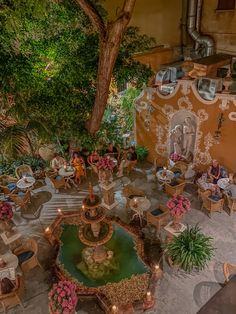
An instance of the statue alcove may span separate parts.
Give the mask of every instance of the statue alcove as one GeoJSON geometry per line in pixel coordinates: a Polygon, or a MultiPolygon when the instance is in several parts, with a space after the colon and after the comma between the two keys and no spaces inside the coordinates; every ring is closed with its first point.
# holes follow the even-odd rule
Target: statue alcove
{"type": "Polygon", "coordinates": [[[187,160],[192,161],[195,153],[196,140],[197,128],[197,118],[194,113],[187,110],[179,110],[173,114],[170,120],[169,139],[169,154],[176,153],[185,157],[187,160]]]}

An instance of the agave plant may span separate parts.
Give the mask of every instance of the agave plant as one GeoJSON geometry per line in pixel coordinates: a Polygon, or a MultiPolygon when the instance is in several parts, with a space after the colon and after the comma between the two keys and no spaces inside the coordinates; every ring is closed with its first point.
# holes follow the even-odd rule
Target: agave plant
{"type": "Polygon", "coordinates": [[[199,226],[189,227],[178,236],[174,237],[166,246],[166,252],[167,256],[171,259],[174,264],[177,265],[185,271],[190,272],[195,269],[198,270],[202,270],[214,254],[214,249],[212,245],[212,238],[206,236],[201,232],[199,226]]]}

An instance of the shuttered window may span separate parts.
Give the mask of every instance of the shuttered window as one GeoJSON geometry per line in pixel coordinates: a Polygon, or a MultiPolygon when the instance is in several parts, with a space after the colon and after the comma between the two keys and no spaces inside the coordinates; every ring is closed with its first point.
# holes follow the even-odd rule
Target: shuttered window
{"type": "Polygon", "coordinates": [[[218,0],[218,5],[217,10],[234,10],[235,8],[235,0],[218,0]]]}

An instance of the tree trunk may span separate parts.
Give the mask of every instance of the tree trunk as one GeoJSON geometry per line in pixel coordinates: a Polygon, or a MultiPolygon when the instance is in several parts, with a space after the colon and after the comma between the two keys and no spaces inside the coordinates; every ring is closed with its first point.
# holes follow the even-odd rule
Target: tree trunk
{"type": "Polygon", "coordinates": [[[112,76],[113,69],[118,55],[120,46],[124,33],[132,15],[132,14],[136,0],[124,0],[123,7],[118,17],[114,22],[110,23],[109,22],[106,28],[101,18],[96,10],[92,7],[90,2],[85,0],[75,0],[81,7],[88,16],[93,24],[97,29],[99,33],[100,37],[100,52],[97,76],[96,96],[92,113],[90,118],[86,125],[87,130],[92,134],[94,134],[99,130],[103,116],[107,103],[109,93],[109,89],[112,76]]]}

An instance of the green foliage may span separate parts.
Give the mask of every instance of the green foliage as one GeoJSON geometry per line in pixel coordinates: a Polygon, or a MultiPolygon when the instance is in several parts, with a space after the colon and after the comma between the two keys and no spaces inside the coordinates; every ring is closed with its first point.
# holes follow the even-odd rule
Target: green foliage
{"type": "Polygon", "coordinates": [[[166,246],[166,251],[167,255],[171,258],[175,265],[179,265],[184,271],[190,272],[195,269],[198,270],[202,270],[214,254],[214,249],[212,245],[212,238],[206,236],[201,232],[199,226],[189,227],[178,236],[174,237],[166,246]]]}
{"type": "Polygon", "coordinates": [[[145,147],[137,145],[135,150],[136,150],[138,160],[140,161],[144,161],[148,154],[148,149],[145,147]]]}
{"type": "MultiPolygon", "coordinates": [[[[97,139],[86,135],[84,124],[89,117],[93,106],[96,92],[96,80],[99,55],[99,42],[98,35],[94,30],[88,18],[76,3],[70,0],[61,1],[43,0],[0,0],[0,79],[1,83],[0,100],[0,109],[4,109],[5,114],[16,121],[23,129],[31,121],[37,121],[47,127],[47,133],[38,124],[37,132],[38,136],[55,142],[57,138],[64,141],[76,138],[81,139],[81,143],[86,142],[86,146],[95,146],[97,139]]],[[[146,82],[152,73],[150,69],[134,60],[132,56],[135,52],[146,50],[154,45],[154,40],[144,35],[140,35],[138,28],[130,27],[125,34],[114,70],[114,80],[117,85],[132,81],[139,87],[146,82]]],[[[105,136],[112,139],[123,130],[109,130],[108,112],[113,110],[108,108],[107,115],[105,119],[99,136],[105,136]]],[[[106,13],[97,0],[91,1],[103,17],[106,24],[106,13]]],[[[128,105],[122,105],[126,113],[131,112],[128,105]]],[[[132,115],[128,115],[130,120],[126,122],[130,127],[132,123],[132,115]]],[[[15,149],[16,152],[23,149],[15,149]]]]}
{"type": "Polygon", "coordinates": [[[42,159],[33,157],[28,155],[29,156],[26,155],[25,157],[19,158],[13,162],[11,162],[1,161],[0,166],[0,175],[4,174],[5,175],[15,176],[15,171],[16,167],[21,166],[19,165],[25,164],[30,165],[33,171],[33,172],[44,169],[46,166],[46,164],[42,159]]]}

